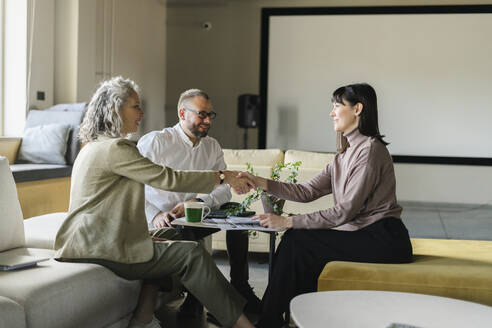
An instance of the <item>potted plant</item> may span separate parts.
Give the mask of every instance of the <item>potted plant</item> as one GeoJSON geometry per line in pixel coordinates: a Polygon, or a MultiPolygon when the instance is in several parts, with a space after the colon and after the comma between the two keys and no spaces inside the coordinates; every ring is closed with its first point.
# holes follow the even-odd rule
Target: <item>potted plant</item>
{"type": "MultiPolygon", "coordinates": [[[[251,204],[261,198],[265,213],[274,213],[278,215],[284,214],[283,207],[285,200],[276,197],[266,192],[259,188],[257,188],[238,205],[235,207],[228,209],[227,214],[230,215],[240,215],[249,210],[251,204]]],[[[289,170],[289,175],[284,181],[290,183],[297,183],[298,170],[302,162],[298,161],[299,162],[279,163],[276,164],[272,171],[271,179],[275,181],[279,181],[281,172],[284,168],[289,170]]],[[[247,171],[253,175],[257,175],[250,163],[246,163],[247,171]]],[[[293,215],[289,213],[288,215],[293,215]]]]}
{"type": "MultiPolygon", "coordinates": [[[[289,169],[289,175],[284,181],[290,183],[297,183],[298,169],[302,162],[298,160],[298,162],[281,163],[277,163],[273,169],[271,175],[271,179],[275,181],[280,181],[280,174],[283,169],[289,169]]],[[[262,191],[260,196],[265,213],[273,213],[277,215],[281,215],[284,214],[283,207],[286,201],[277,197],[266,192],[262,191]]],[[[289,212],[288,215],[292,215],[289,212]]]]}

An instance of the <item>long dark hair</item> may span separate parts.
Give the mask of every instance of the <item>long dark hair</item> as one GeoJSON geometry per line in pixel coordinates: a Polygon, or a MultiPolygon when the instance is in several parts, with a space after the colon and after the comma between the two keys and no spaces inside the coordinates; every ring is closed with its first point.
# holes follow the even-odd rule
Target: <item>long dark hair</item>
{"type": "MultiPolygon", "coordinates": [[[[382,139],[386,136],[380,134],[378,123],[378,119],[377,98],[376,93],[373,87],[366,83],[358,83],[340,87],[333,92],[332,101],[334,103],[348,104],[353,106],[360,102],[363,106],[363,109],[361,113],[358,125],[359,132],[363,135],[376,138],[385,145],[390,144],[382,139]]],[[[347,147],[347,140],[342,134],[342,132],[338,132],[337,139],[337,150],[340,152],[344,152],[347,147]]]]}

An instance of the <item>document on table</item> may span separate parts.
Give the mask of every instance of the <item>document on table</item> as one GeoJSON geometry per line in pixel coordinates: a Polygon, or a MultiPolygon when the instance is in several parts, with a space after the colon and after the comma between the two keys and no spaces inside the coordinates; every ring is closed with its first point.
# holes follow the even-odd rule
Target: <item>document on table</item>
{"type": "Polygon", "coordinates": [[[187,222],[185,218],[179,218],[172,221],[174,225],[185,225],[187,226],[192,225],[206,227],[214,228],[218,228],[222,230],[248,230],[271,231],[278,231],[278,229],[273,229],[260,226],[259,220],[254,220],[250,217],[244,217],[230,216],[226,219],[222,218],[207,218],[200,222],[194,224],[187,222]]]}

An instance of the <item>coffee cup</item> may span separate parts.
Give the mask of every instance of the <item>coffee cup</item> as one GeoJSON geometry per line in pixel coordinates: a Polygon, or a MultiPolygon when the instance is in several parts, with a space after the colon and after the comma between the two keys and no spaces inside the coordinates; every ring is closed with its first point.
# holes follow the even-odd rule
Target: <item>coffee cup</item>
{"type": "Polygon", "coordinates": [[[187,222],[201,222],[205,216],[206,217],[210,212],[210,208],[207,206],[202,202],[190,202],[190,201],[184,203],[185,213],[185,217],[187,222]]]}

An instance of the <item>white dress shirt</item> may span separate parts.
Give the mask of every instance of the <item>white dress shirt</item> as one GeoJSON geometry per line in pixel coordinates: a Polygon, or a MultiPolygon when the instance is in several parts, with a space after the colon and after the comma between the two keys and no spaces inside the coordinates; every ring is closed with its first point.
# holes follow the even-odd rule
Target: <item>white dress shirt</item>
{"type": "MultiPolygon", "coordinates": [[[[224,170],[226,166],[223,156],[223,152],[218,142],[213,138],[208,136],[200,139],[199,143],[195,147],[178,123],[174,127],[166,128],[161,131],[154,131],[147,134],[140,138],[138,142],[137,147],[141,154],[157,164],[165,166],[177,170],[224,170]]],[[[177,204],[197,197],[197,193],[187,193],[169,192],[145,185],[145,210],[149,228],[153,228],[152,220],[160,211],[165,212],[171,211],[177,204]]],[[[216,188],[209,194],[199,197],[204,201],[206,205],[212,208],[217,207],[231,199],[231,193],[229,185],[221,185],[216,188]]]]}

